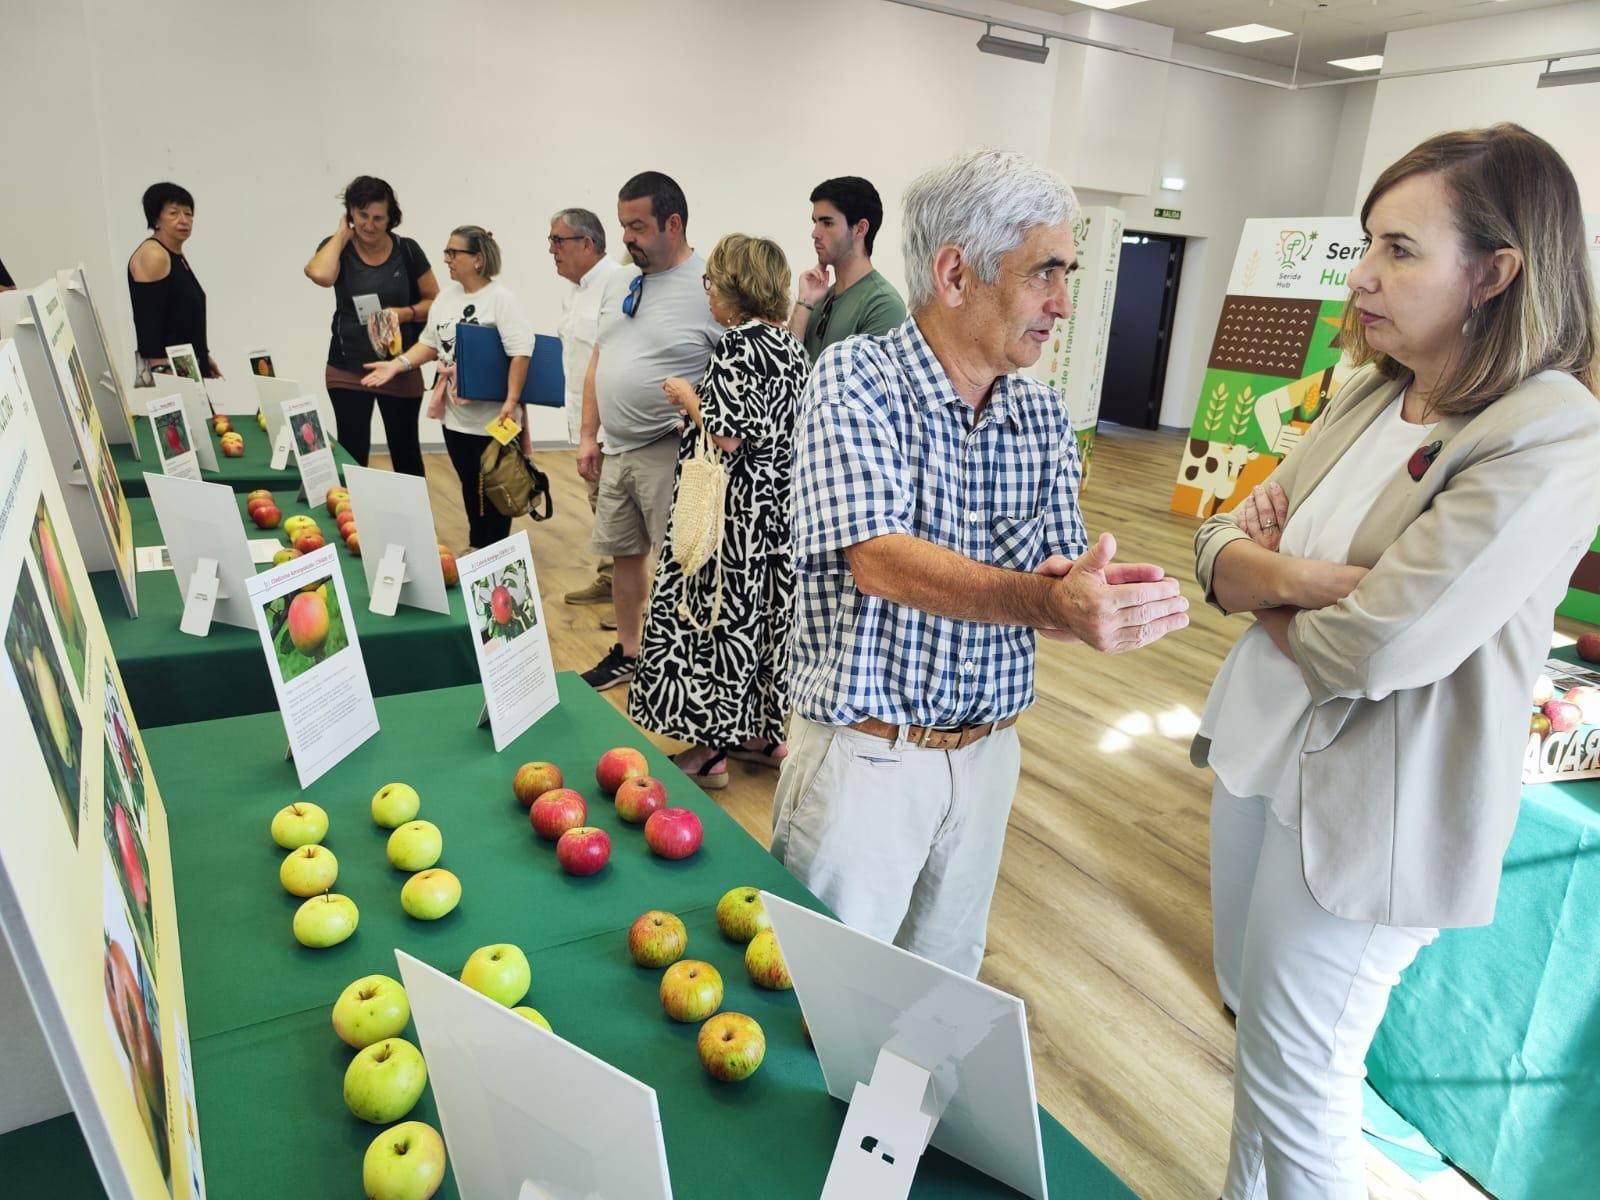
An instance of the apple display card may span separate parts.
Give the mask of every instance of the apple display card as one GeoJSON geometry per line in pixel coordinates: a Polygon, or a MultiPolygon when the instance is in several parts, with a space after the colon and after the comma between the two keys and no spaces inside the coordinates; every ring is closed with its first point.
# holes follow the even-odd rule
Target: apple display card
{"type": "Polygon", "coordinates": [[[182,395],[174,394],[149,403],[146,410],[151,423],[159,457],[165,474],[173,477],[199,481],[201,475],[182,395]]]}
{"type": "Polygon", "coordinates": [[[270,352],[266,347],[247,350],[247,355],[252,375],[260,377],[273,377],[275,373],[270,352]]]}
{"type": "Polygon", "coordinates": [[[57,279],[74,331],[74,336],[90,381],[94,405],[98,411],[109,442],[129,445],[136,462],[141,457],[126,389],[114,363],[110,342],[106,335],[104,323],[90,291],[85,268],[80,266],[58,272],[57,279]]]}
{"type": "Polygon", "coordinates": [[[339,475],[322,412],[315,397],[304,396],[282,403],[282,410],[308,502],[314,505],[323,502],[329,490],[340,485],[339,475]]]}
{"type": "Polygon", "coordinates": [[[507,538],[459,559],[461,585],[497,753],[558,704],[557,685],[527,532],[520,529],[507,538]]]}
{"type": "Polygon", "coordinates": [[[0,729],[7,730],[0,806],[0,932],[28,1000],[0,1008],[0,1046],[44,1042],[55,1070],[108,1196],[193,1200],[201,1194],[197,1116],[184,1107],[187,1019],[165,809],[94,599],[87,566],[66,523],[66,505],[33,402],[21,378],[13,346],[0,343],[0,639],[0,729]]]}
{"type": "Polygon", "coordinates": [[[256,569],[235,494],[226,485],[146,473],[145,478],[184,605],[181,631],[205,637],[212,620],[245,628],[256,626],[256,616],[247,587],[256,569]]]}
{"type": "MultiPolygon", "coordinates": [[[[371,611],[392,616],[400,603],[435,612],[448,613],[449,605],[425,478],[352,466],[345,469],[345,487],[349,492],[352,512],[358,525],[361,560],[369,589],[371,611]]],[[[309,497],[313,503],[325,501],[325,492],[309,497]]]]}
{"type": "Polygon", "coordinates": [[[289,430],[282,408],[283,402],[299,399],[306,395],[306,391],[298,382],[269,376],[257,376],[253,378],[260,411],[265,421],[267,434],[271,445],[270,470],[288,470],[292,450],[289,430]]]}
{"type": "MultiPolygon", "coordinates": [[[[213,440],[209,402],[204,388],[182,377],[162,375],[157,377],[159,390],[181,396],[188,425],[193,439],[191,443],[201,470],[216,473],[219,469],[219,461],[213,440]]],[[[146,413],[150,406],[155,401],[147,401],[146,413]]]]}
{"type": "Polygon", "coordinates": [[[301,787],[309,785],[379,731],[376,710],[336,549],[331,544],[250,579],[249,593],[301,787]]]}
{"type": "Polygon", "coordinates": [[[166,346],[167,359],[173,373],[177,376],[204,387],[204,370],[192,345],[188,344],[166,346]]]}

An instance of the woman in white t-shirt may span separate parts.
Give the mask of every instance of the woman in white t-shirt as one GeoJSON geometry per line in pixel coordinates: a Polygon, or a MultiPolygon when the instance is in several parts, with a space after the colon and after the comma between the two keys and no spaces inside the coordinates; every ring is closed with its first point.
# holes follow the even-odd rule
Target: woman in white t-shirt
{"type": "Polygon", "coordinates": [[[507,536],[512,522],[479,493],[479,465],[483,451],[492,443],[486,427],[500,417],[518,417],[519,403],[534,341],[532,328],[509,289],[494,281],[502,266],[501,251],[492,234],[478,225],[466,225],[454,229],[442,254],[452,280],[432,303],[425,327],[416,345],[392,361],[372,364],[362,385],[374,388],[435,358],[440,364],[433,394],[425,410],[427,417],[442,420],[447,450],[460,481],[469,528],[469,548],[481,548],[507,536]],[[496,328],[509,362],[505,401],[481,401],[459,395],[455,387],[454,358],[458,323],[496,328]]]}
{"type": "Polygon", "coordinates": [[[1212,604],[1256,617],[1222,667],[1203,716],[1193,758],[1216,771],[1212,816],[1213,925],[1219,990],[1238,1015],[1232,1142],[1224,1200],[1365,1200],[1362,1124],[1363,1063],[1394,984],[1441,927],[1479,926],[1492,920],[1504,853],[1517,817],[1530,694],[1549,648],[1555,608],[1600,519],[1593,464],[1600,459],[1600,364],[1581,203],[1572,172],[1548,143],[1511,124],[1432,137],[1379,175],[1360,214],[1371,244],[1351,274],[1341,346],[1359,368],[1266,484],[1196,535],[1197,575],[1212,604]]]}

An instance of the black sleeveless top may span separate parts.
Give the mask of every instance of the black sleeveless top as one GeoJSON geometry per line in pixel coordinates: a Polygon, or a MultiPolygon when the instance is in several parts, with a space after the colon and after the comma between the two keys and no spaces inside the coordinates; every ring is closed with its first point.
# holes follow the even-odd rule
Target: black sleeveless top
{"type": "Polygon", "coordinates": [[[168,250],[172,266],[165,278],[152,282],[136,282],[129,267],[128,282],[139,355],[146,359],[166,359],[166,346],[192,344],[203,371],[207,369],[209,351],[206,322],[206,295],[183,255],[168,250]]]}

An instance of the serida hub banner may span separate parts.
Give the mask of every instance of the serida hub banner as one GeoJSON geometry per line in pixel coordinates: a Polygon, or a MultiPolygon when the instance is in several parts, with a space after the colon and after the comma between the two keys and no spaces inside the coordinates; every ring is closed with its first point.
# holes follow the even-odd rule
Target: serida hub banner
{"type": "Polygon", "coordinates": [[[14,342],[0,342],[0,714],[6,734],[5,781],[0,793],[0,923],[32,1005],[0,1014],[24,1039],[41,1030],[108,1194],[114,1200],[171,1196],[175,1200],[203,1197],[204,1187],[165,811],[106,636],[14,342]]]}
{"type": "Polygon", "coordinates": [[[1336,343],[1348,295],[1348,273],[1364,253],[1365,237],[1357,217],[1294,219],[1261,219],[1246,221],[1224,301],[1188,442],[1185,446],[1171,503],[1174,512],[1202,518],[1229,509],[1268,475],[1300,439],[1351,370],[1336,343]]]}

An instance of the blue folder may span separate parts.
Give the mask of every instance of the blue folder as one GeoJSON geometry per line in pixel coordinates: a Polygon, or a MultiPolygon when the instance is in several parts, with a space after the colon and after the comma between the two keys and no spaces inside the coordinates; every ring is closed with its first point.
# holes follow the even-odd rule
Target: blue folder
{"type": "MultiPolygon", "coordinates": [[[[504,400],[510,361],[503,348],[498,330],[493,327],[457,323],[454,359],[456,367],[456,394],[469,400],[498,401],[504,400]]],[[[523,404],[554,408],[564,408],[565,392],[560,340],[552,336],[537,334],[521,398],[523,404]]]]}

